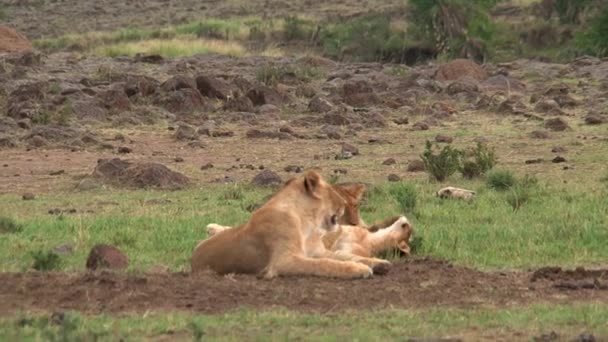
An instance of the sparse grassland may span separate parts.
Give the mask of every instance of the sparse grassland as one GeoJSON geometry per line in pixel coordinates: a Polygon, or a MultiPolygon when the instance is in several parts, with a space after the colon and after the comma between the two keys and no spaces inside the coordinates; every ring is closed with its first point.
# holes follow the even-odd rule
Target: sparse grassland
{"type": "Polygon", "coordinates": [[[312,341],[332,341],[355,338],[367,341],[401,340],[411,337],[459,336],[467,340],[503,338],[514,340],[528,340],[523,336],[536,336],[554,331],[567,341],[592,330],[598,339],[608,336],[608,308],[600,304],[575,304],[569,306],[537,305],[521,308],[498,309],[494,308],[480,309],[438,309],[414,311],[393,310],[349,313],[337,315],[300,314],[283,311],[259,312],[244,310],[222,315],[193,315],[185,313],[147,313],[143,315],[126,315],[118,317],[105,315],[92,317],[71,313],[59,316],[21,314],[13,318],[0,318],[0,337],[12,340],[43,340],[56,339],[68,341],[85,340],[113,341],[118,340],[167,339],[175,341],[199,341],[209,339],[220,341],[263,340],[267,341],[301,339],[312,341]]]}

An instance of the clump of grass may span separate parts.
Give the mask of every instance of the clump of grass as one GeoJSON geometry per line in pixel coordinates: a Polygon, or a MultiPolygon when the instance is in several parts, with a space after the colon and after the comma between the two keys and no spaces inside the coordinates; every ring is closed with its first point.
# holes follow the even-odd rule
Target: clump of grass
{"type": "Polygon", "coordinates": [[[228,188],[223,194],[223,199],[227,200],[231,200],[238,201],[243,200],[245,196],[243,188],[239,186],[235,186],[228,188]]]}
{"type": "Polygon", "coordinates": [[[400,182],[390,187],[389,193],[394,197],[398,204],[402,213],[411,213],[415,209],[417,202],[417,193],[415,188],[412,184],[404,182],[400,182]]]}
{"type": "Polygon", "coordinates": [[[324,73],[320,69],[308,66],[297,66],[297,67],[285,65],[264,65],[256,70],[256,80],[269,86],[274,86],[278,83],[288,81],[289,79],[298,81],[307,82],[324,77],[324,73]]]}
{"type": "Polygon", "coordinates": [[[464,160],[459,170],[464,178],[471,179],[478,177],[483,175],[494,167],[496,163],[496,157],[495,150],[488,147],[484,144],[478,143],[476,147],[472,150],[473,160],[464,160]]]}
{"type": "Polygon", "coordinates": [[[6,217],[0,217],[0,234],[18,233],[22,231],[23,227],[14,220],[10,218],[6,217]]]}
{"type": "Polygon", "coordinates": [[[608,172],[607,174],[600,178],[600,182],[605,183],[603,184],[608,185],[608,172]]]}
{"type": "Polygon", "coordinates": [[[508,194],[506,200],[510,204],[514,211],[516,211],[521,208],[522,205],[531,199],[533,190],[537,187],[538,183],[537,178],[532,176],[526,175],[522,180],[518,181],[515,185],[511,187],[511,191],[508,194]]]}
{"type": "Polygon", "coordinates": [[[206,38],[222,40],[228,40],[242,36],[242,24],[238,21],[232,20],[210,19],[205,19],[207,20],[181,25],[175,28],[175,33],[185,35],[194,35],[200,38],[206,38]]]}
{"type": "Polygon", "coordinates": [[[133,56],[138,53],[151,54],[157,54],[167,58],[172,58],[188,56],[199,54],[214,53],[232,56],[241,56],[245,54],[245,48],[238,43],[215,40],[211,40],[184,38],[176,38],[168,40],[158,39],[153,39],[134,42],[111,44],[95,49],[94,53],[110,57],[125,56],[133,56]]]}
{"type": "Polygon", "coordinates": [[[442,182],[452,175],[459,169],[463,152],[448,145],[443,147],[442,151],[436,152],[433,143],[427,140],[425,150],[421,156],[422,161],[424,162],[425,168],[431,177],[440,182],[442,182]]]}
{"type": "Polygon", "coordinates": [[[284,24],[283,31],[284,39],[288,41],[299,40],[305,40],[309,39],[312,35],[314,31],[314,27],[312,22],[308,21],[297,16],[286,16],[284,19],[284,24]]]}
{"type": "Polygon", "coordinates": [[[6,19],[7,15],[7,12],[4,6],[0,4],[0,20],[2,20],[6,19]]]}
{"type": "Polygon", "coordinates": [[[33,263],[32,268],[38,271],[49,271],[58,270],[61,266],[62,262],[59,255],[52,251],[42,251],[39,250],[32,252],[33,263]]]}
{"type": "Polygon", "coordinates": [[[488,174],[487,185],[489,188],[497,190],[502,191],[506,190],[515,186],[517,182],[516,178],[512,172],[508,170],[496,170],[488,174]]]}

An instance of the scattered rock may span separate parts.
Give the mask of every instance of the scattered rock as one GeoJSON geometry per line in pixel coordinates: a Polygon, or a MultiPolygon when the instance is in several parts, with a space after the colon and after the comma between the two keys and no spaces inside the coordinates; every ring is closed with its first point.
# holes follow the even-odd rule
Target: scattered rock
{"type": "Polygon", "coordinates": [[[284,171],[287,172],[299,173],[303,172],[303,166],[293,165],[289,165],[284,168],[284,171]]]}
{"type": "Polygon", "coordinates": [[[414,129],[417,130],[423,131],[424,130],[429,130],[430,127],[429,126],[426,122],[420,121],[421,122],[416,122],[413,126],[414,129]]]}
{"type": "Polygon", "coordinates": [[[218,130],[211,132],[211,137],[232,137],[234,136],[234,132],[233,131],[223,130],[218,130]]]}
{"type": "Polygon", "coordinates": [[[232,95],[232,91],[231,86],[227,82],[222,79],[205,76],[201,75],[196,78],[195,82],[198,89],[202,96],[217,98],[223,100],[227,100],[232,95]]]}
{"type": "Polygon", "coordinates": [[[378,95],[374,91],[373,87],[371,85],[367,80],[360,79],[358,80],[350,80],[344,83],[343,88],[343,94],[345,103],[351,106],[358,107],[368,107],[380,103],[381,101],[378,95]]]}
{"type": "Polygon", "coordinates": [[[347,125],[351,123],[351,121],[345,114],[338,112],[332,112],[324,115],[323,120],[324,123],[329,125],[338,126],[343,126],[347,125]]]}
{"type": "Polygon", "coordinates": [[[115,269],[125,269],[128,265],[129,262],[127,257],[121,250],[114,246],[103,244],[96,244],[91,250],[86,262],[86,268],[89,270],[96,270],[104,268],[115,269]]]}
{"type": "Polygon", "coordinates": [[[202,165],[200,169],[204,171],[204,170],[208,170],[215,167],[214,166],[212,163],[207,163],[203,165],[202,165]]]}
{"type": "Polygon", "coordinates": [[[181,157],[175,157],[174,160],[174,162],[179,163],[185,162],[183,161],[185,160],[181,157]]]}
{"type": "Polygon", "coordinates": [[[552,159],[552,163],[562,163],[566,162],[566,159],[564,157],[560,156],[556,156],[556,157],[552,159]]]}
{"type": "Polygon", "coordinates": [[[359,155],[359,151],[357,147],[351,144],[345,143],[342,144],[341,153],[350,153],[352,156],[359,155]]]}
{"type": "Polygon", "coordinates": [[[545,128],[555,131],[564,131],[568,129],[569,129],[569,127],[568,123],[564,120],[560,118],[553,118],[545,121],[545,128]]]}
{"type": "Polygon", "coordinates": [[[442,134],[438,134],[435,138],[435,141],[439,143],[446,143],[450,144],[454,141],[453,137],[446,135],[442,134]]]}
{"type": "Polygon", "coordinates": [[[562,113],[560,105],[554,100],[552,99],[547,99],[545,98],[538,101],[535,106],[535,110],[542,113],[546,113],[551,114],[553,115],[562,113]]]}
{"type": "Polygon", "coordinates": [[[112,159],[100,159],[92,174],[94,178],[122,187],[137,188],[149,188],[151,187],[170,190],[182,189],[190,185],[190,180],[182,174],[171,170],[161,164],[150,162],[133,163],[116,158],[112,159]]]}
{"type": "Polygon", "coordinates": [[[235,97],[231,97],[225,102],[224,106],[224,110],[238,112],[254,112],[254,105],[250,98],[246,96],[237,96],[235,97]]]}
{"type": "Polygon", "coordinates": [[[132,149],[130,147],[122,146],[118,148],[117,152],[120,154],[127,154],[132,152],[132,149]]]}
{"type": "Polygon", "coordinates": [[[603,117],[599,115],[595,114],[591,114],[587,116],[586,116],[584,120],[587,125],[599,125],[605,123],[607,120],[603,117]]]}
{"type": "Polygon", "coordinates": [[[253,185],[258,186],[266,187],[271,186],[279,186],[283,184],[281,177],[276,173],[272,171],[268,170],[264,170],[253,178],[252,183],[253,185]]]}
{"type": "Polygon", "coordinates": [[[395,174],[389,174],[387,178],[388,181],[391,182],[397,182],[401,181],[401,177],[395,174]]]}
{"type": "Polygon", "coordinates": [[[163,82],[160,87],[163,91],[168,92],[173,92],[182,89],[197,89],[197,84],[194,79],[186,76],[180,75],[176,75],[163,82]]]}
{"type": "Polygon", "coordinates": [[[29,193],[25,193],[22,195],[22,199],[26,201],[34,200],[35,199],[35,195],[33,193],[27,192],[29,193]]]}
{"type": "Polygon", "coordinates": [[[415,160],[411,160],[408,164],[407,171],[410,172],[424,172],[426,169],[424,162],[421,160],[417,159],[415,160]]]}
{"type": "Polygon", "coordinates": [[[545,161],[541,158],[536,158],[538,159],[530,159],[525,161],[525,164],[539,164],[544,162],[545,161]]]}
{"type": "Polygon", "coordinates": [[[333,170],[333,173],[339,175],[346,175],[348,172],[348,170],[344,168],[338,168],[333,170]]]}
{"type": "Polygon", "coordinates": [[[535,139],[549,139],[550,137],[550,136],[549,132],[545,131],[535,130],[530,133],[530,136],[535,139]]]}
{"type": "Polygon", "coordinates": [[[563,153],[567,152],[567,149],[565,147],[559,146],[554,147],[551,151],[551,152],[556,153],[563,153]]]}
{"type": "Polygon", "coordinates": [[[384,160],[382,164],[388,166],[396,164],[396,160],[393,158],[389,158],[385,160],[384,160]]]}
{"type": "Polygon", "coordinates": [[[180,125],[177,129],[175,133],[175,139],[178,140],[182,141],[187,140],[197,140],[198,138],[198,134],[194,127],[187,125],[180,125]]]}
{"type": "Polygon", "coordinates": [[[279,132],[265,131],[258,129],[251,129],[246,132],[246,137],[251,139],[262,138],[271,138],[271,139],[275,138],[279,138],[279,132]]]}
{"type": "Polygon", "coordinates": [[[308,107],[309,111],[317,113],[325,113],[329,112],[334,109],[334,107],[332,103],[328,100],[323,97],[319,96],[315,96],[309,103],[308,107]]]}
{"type": "Polygon", "coordinates": [[[394,123],[398,125],[405,125],[409,124],[409,118],[405,116],[403,116],[399,118],[393,120],[394,123]]]}
{"type": "Polygon", "coordinates": [[[434,76],[435,80],[442,81],[452,81],[457,80],[463,77],[470,77],[479,81],[483,81],[488,78],[487,72],[479,65],[473,61],[468,59],[455,59],[438,67],[434,76]]]}
{"type": "Polygon", "coordinates": [[[51,171],[49,174],[49,175],[54,176],[60,175],[65,173],[65,172],[62,168],[62,170],[51,171]]]}
{"type": "Polygon", "coordinates": [[[283,103],[283,98],[279,92],[274,89],[264,85],[257,85],[250,89],[247,93],[247,97],[250,99],[254,106],[260,106],[266,104],[272,104],[276,106],[281,106],[283,103]]]}
{"type": "Polygon", "coordinates": [[[162,92],[154,97],[154,104],[162,107],[168,111],[175,114],[191,112],[196,109],[203,106],[204,102],[203,98],[200,94],[197,89],[186,88],[182,88],[175,91],[167,92],[162,92]]]}

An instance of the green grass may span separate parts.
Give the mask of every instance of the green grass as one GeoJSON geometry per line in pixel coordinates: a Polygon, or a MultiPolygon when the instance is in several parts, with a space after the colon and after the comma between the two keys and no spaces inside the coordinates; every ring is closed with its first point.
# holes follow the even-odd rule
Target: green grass
{"type": "MultiPolygon", "coordinates": [[[[510,269],[554,265],[575,266],[607,263],[608,253],[604,243],[608,240],[608,187],[601,186],[594,191],[584,191],[573,185],[536,185],[525,192],[526,200],[514,211],[512,194],[508,191],[499,192],[487,188],[484,181],[461,181],[460,186],[477,191],[477,197],[472,203],[437,199],[434,194],[437,184],[421,181],[413,183],[405,192],[395,188],[401,185],[387,183],[370,190],[369,195],[361,209],[365,222],[372,222],[402,213],[405,208],[411,207],[411,194],[416,193],[416,211],[406,213],[415,226],[415,234],[424,240],[417,253],[448,259],[456,263],[486,269],[510,269]]],[[[47,251],[64,244],[74,246],[74,254],[61,257],[61,270],[84,270],[85,259],[90,248],[97,243],[112,243],[125,251],[131,259],[130,269],[145,270],[160,264],[175,270],[188,270],[190,253],[199,240],[205,238],[205,226],[212,222],[229,225],[245,222],[250,215],[246,208],[252,204],[261,202],[270,192],[243,186],[218,186],[199,191],[195,190],[177,192],[137,191],[132,192],[103,190],[90,193],[60,194],[54,197],[39,196],[35,201],[24,202],[13,195],[0,195],[0,214],[21,227],[20,231],[0,236],[0,271],[23,271],[31,268],[34,262],[32,253],[47,251]],[[76,208],[79,213],[54,216],[47,214],[48,208],[76,208]],[[152,198],[167,198],[172,202],[163,205],[147,203],[152,198]]]]}
{"type": "Polygon", "coordinates": [[[608,337],[608,308],[600,304],[577,304],[568,306],[537,305],[523,308],[501,309],[436,309],[421,311],[388,310],[328,315],[300,314],[286,311],[258,312],[244,310],[221,315],[198,315],[183,313],[147,313],[143,315],[102,316],[85,316],[67,312],[63,317],[37,314],[32,315],[22,314],[16,317],[0,319],[0,336],[7,340],[37,341],[42,340],[56,340],[69,341],[90,340],[113,341],[119,340],[132,341],[145,339],[162,338],[173,340],[201,340],[238,341],[242,340],[265,341],[289,340],[326,341],[355,340],[368,341],[405,340],[409,337],[459,336],[467,340],[477,340],[483,337],[509,337],[520,341],[523,336],[536,336],[554,331],[567,340],[583,333],[593,333],[596,338],[608,337]]]}
{"type": "Polygon", "coordinates": [[[215,53],[233,56],[240,56],[245,53],[245,49],[238,43],[216,40],[191,39],[187,38],[175,38],[171,39],[153,39],[131,42],[125,42],[105,45],[93,50],[95,55],[102,55],[110,57],[123,56],[133,56],[138,53],[151,54],[157,54],[169,58],[173,58],[186,56],[190,56],[198,54],[215,53]]]}

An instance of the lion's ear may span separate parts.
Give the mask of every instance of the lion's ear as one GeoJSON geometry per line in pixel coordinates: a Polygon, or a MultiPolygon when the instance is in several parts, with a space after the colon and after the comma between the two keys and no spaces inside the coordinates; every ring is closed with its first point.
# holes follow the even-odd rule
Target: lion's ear
{"type": "Polygon", "coordinates": [[[304,187],[307,193],[313,197],[318,198],[320,198],[319,190],[321,185],[321,177],[317,172],[313,171],[308,171],[304,176],[304,187]]]}

